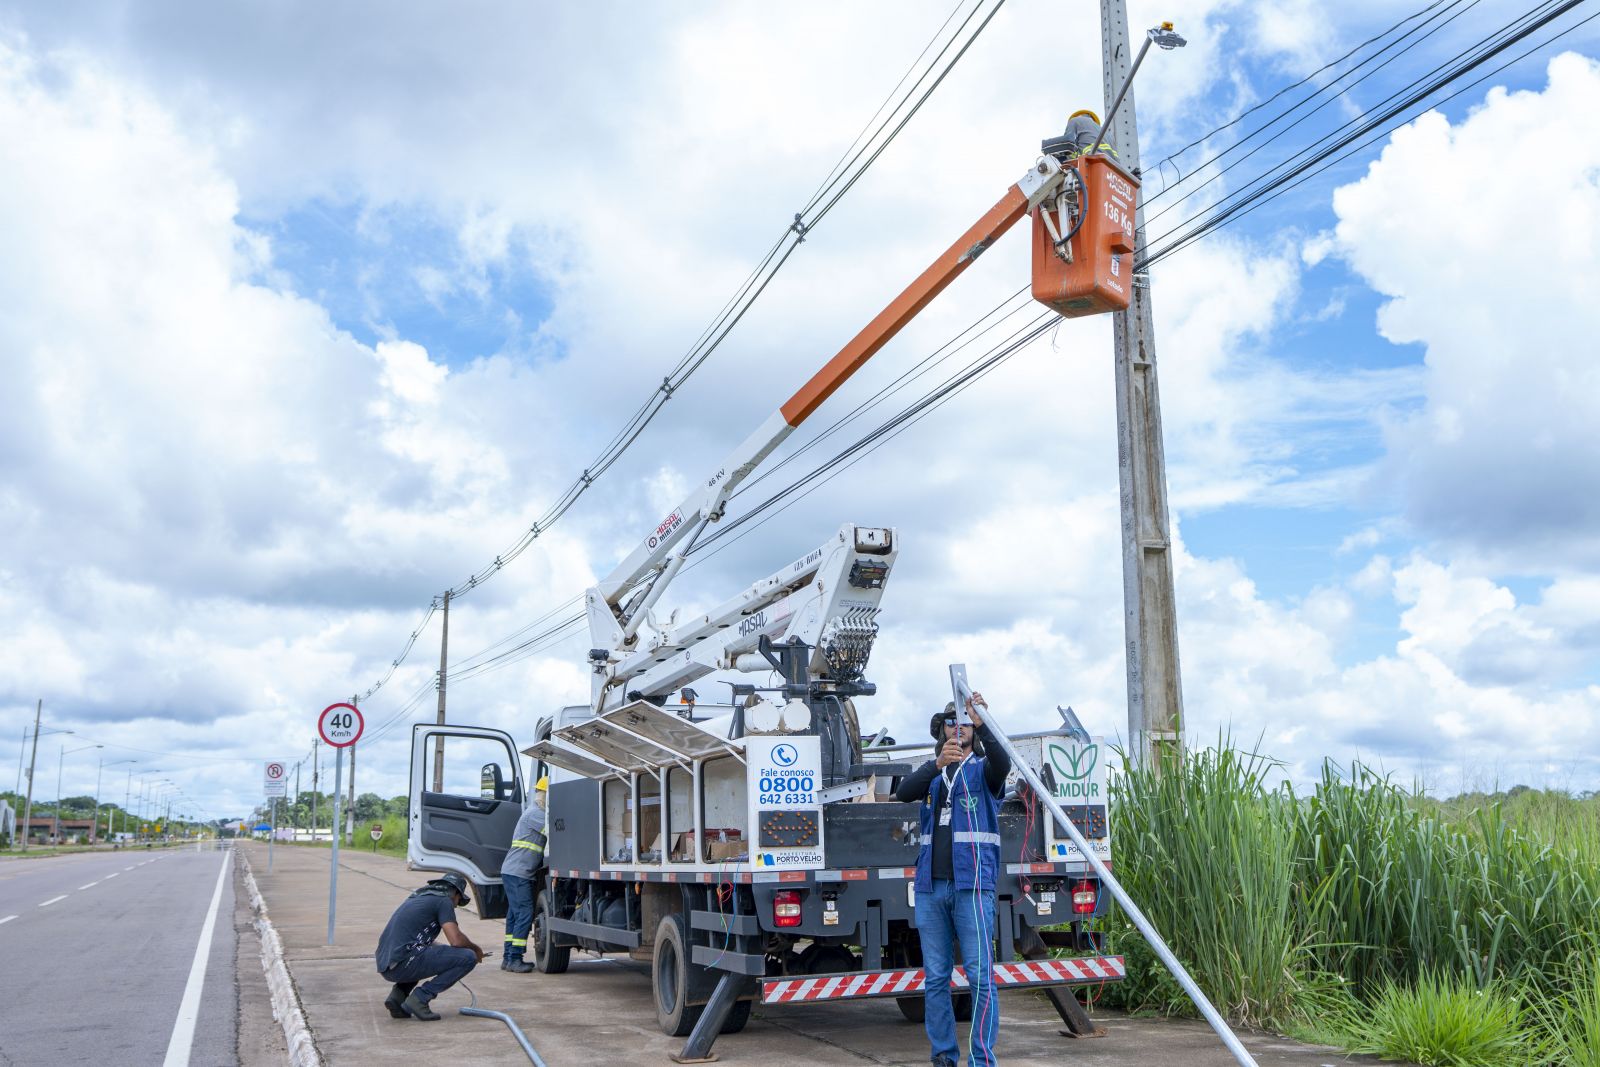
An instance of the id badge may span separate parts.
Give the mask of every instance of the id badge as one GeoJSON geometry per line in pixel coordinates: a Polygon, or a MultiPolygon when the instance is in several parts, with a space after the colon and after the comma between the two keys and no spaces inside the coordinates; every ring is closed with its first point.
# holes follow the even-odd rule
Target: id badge
{"type": "Polygon", "coordinates": [[[951,809],[948,807],[941,807],[939,815],[939,826],[949,826],[951,823],[951,809]]]}

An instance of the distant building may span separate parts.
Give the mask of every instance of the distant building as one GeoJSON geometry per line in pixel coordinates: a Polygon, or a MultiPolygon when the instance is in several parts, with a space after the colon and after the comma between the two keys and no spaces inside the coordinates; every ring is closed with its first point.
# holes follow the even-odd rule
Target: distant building
{"type": "Polygon", "coordinates": [[[95,819],[58,819],[52,816],[36,816],[24,822],[24,830],[30,843],[47,844],[77,843],[87,841],[95,826],[95,819]]]}

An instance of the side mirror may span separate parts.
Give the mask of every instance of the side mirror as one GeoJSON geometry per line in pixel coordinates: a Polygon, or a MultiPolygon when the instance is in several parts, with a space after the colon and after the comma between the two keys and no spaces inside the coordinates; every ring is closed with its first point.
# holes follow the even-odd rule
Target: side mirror
{"type": "Polygon", "coordinates": [[[519,801],[517,786],[515,780],[507,781],[500,766],[496,762],[483,765],[480,776],[480,793],[483,798],[504,801],[519,801]]]}

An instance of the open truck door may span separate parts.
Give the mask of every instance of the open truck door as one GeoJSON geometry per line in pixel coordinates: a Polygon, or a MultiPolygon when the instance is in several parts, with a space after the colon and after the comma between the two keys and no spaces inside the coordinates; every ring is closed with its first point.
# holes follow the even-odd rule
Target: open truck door
{"type": "Polygon", "coordinates": [[[413,729],[409,800],[408,859],[415,870],[459,872],[473,884],[477,912],[483,919],[503,918],[508,907],[499,874],[527,795],[512,737],[502,731],[475,727],[417,724],[413,729]]]}

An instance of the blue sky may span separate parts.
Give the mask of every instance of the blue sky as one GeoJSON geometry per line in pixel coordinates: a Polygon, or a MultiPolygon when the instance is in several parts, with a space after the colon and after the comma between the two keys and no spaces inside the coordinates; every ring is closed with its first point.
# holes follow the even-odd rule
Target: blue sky
{"type": "MultiPolygon", "coordinates": [[[[638,17],[629,62],[595,43],[614,31],[607,9],[479,11],[439,26],[423,8],[233,11],[191,20],[180,5],[102,3],[74,13],[0,4],[0,143],[35,147],[3,158],[0,368],[23,413],[0,432],[0,602],[17,630],[0,662],[0,739],[19,735],[40,696],[65,725],[131,751],[162,735],[209,809],[242,806],[237,767],[307,750],[315,709],[383,677],[431,598],[506,550],[629,416],[744,278],[944,18],[921,6],[779,12],[730,5],[638,17]]],[[[1197,739],[1231,728],[1308,777],[1323,757],[1471,770],[1512,763],[1532,779],[1571,780],[1576,742],[1599,734],[1600,551],[1592,346],[1600,205],[1590,133],[1600,41],[1591,22],[1319,176],[1154,269],[1188,723],[1197,739]],[[1561,222],[1515,236],[1539,246],[1535,270],[1506,270],[1496,221],[1524,191],[1561,222]]],[[[1125,722],[1109,337],[1103,320],[1065,326],[683,581],[680,605],[691,610],[802,554],[845,520],[896,523],[906,541],[875,662],[878,721],[902,730],[939,697],[944,664],[961,658],[1026,722],[1068,701],[1113,736],[1125,722]]],[[[704,369],[559,527],[452,613],[452,650],[466,658],[564,603],[614,564],[712,465],[1021,173],[1067,112],[1100,97],[1097,34],[1046,43],[1032,0],[1011,0],[925,108],[816,230],[704,369]]],[[[1412,7],[1211,1],[1185,12],[1186,49],[1149,58],[1137,94],[1146,167],[1385,29],[1412,7]]],[[[1149,227],[1154,237],[1521,12],[1517,4],[1434,5],[1455,22],[1149,227]]],[[[996,247],[818,416],[826,424],[1021,285],[1026,244],[1018,233],[996,247]]],[[[464,717],[524,730],[539,707],[584,696],[582,631],[452,690],[464,717]]],[[[362,763],[380,793],[403,787],[403,731],[437,657],[437,620],[370,706],[391,728],[362,763]]],[[[1176,158],[1186,170],[1231,145],[1291,94],[1176,158]]]]}

